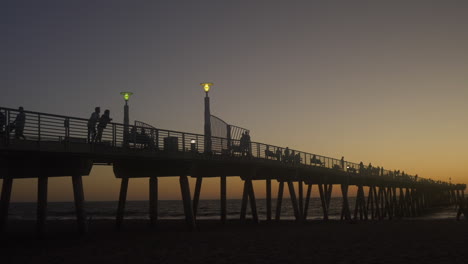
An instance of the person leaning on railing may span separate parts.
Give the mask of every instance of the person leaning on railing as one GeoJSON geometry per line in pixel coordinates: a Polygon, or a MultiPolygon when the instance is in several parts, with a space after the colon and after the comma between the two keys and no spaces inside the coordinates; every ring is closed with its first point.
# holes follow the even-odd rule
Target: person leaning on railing
{"type": "Polygon", "coordinates": [[[21,137],[24,141],[26,139],[24,135],[23,136],[26,119],[26,115],[25,115],[23,107],[19,107],[19,112],[15,119],[15,121],[9,126],[15,129],[15,139],[20,139],[21,137]]]}
{"type": "Polygon", "coordinates": [[[110,117],[110,112],[109,110],[105,110],[104,114],[100,117],[98,126],[97,127],[98,132],[97,130],[96,142],[101,142],[103,130],[105,129],[108,123],[112,121],[112,120],[110,117]]]}
{"type": "Polygon", "coordinates": [[[92,113],[89,119],[87,125],[88,129],[87,140],[88,138],[88,143],[93,143],[96,137],[96,125],[99,120],[100,116],[99,117],[100,111],[100,107],[95,107],[95,112],[92,113]]]}

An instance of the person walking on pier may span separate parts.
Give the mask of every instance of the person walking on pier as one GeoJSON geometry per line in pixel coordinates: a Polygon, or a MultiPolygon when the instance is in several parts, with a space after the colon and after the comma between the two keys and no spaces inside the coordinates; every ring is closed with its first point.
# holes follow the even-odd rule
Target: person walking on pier
{"type": "Polygon", "coordinates": [[[99,124],[97,125],[97,129],[96,142],[101,142],[102,140],[102,135],[103,131],[106,127],[108,123],[112,121],[112,120],[110,117],[110,111],[106,109],[104,113],[100,118],[99,120],[99,124]]]}
{"type": "Polygon", "coordinates": [[[340,160],[342,170],[345,170],[345,165],[344,156],[342,156],[341,161],[340,160]]]}
{"type": "Polygon", "coordinates": [[[100,117],[100,107],[96,107],[95,110],[96,111],[92,113],[90,118],[89,118],[87,126],[88,126],[88,143],[91,143],[95,141],[96,135],[96,125],[100,117]]]}
{"type": "Polygon", "coordinates": [[[14,126],[15,132],[15,139],[20,139],[21,137],[24,141],[26,139],[24,135],[23,135],[26,119],[26,118],[23,107],[19,107],[19,112],[15,119],[15,120],[12,125],[13,128],[14,126]]]}

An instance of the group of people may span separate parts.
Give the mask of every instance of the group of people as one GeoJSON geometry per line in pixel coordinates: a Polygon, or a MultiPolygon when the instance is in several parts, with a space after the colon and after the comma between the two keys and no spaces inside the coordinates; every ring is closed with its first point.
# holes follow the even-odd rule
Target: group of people
{"type": "Polygon", "coordinates": [[[103,131],[106,127],[108,123],[112,122],[112,118],[110,118],[110,111],[107,109],[105,110],[103,115],[101,117],[100,114],[100,107],[96,107],[94,112],[91,115],[87,123],[88,131],[87,137],[88,143],[102,142],[102,137],[103,131]]]}
{"type": "Polygon", "coordinates": [[[284,149],[284,154],[282,157],[282,161],[288,163],[300,163],[302,159],[301,160],[300,153],[295,154],[295,150],[290,151],[289,148],[290,147],[286,147],[285,151],[284,149]]]}
{"type": "Polygon", "coordinates": [[[26,121],[26,116],[23,107],[19,107],[18,111],[19,111],[14,121],[11,123],[7,125],[7,122],[6,117],[4,113],[0,111],[0,135],[4,136],[5,132],[10,132],[14,131],[15,133],[15,139],[21,139],[25,140],[26,139],[24,135],[24,129],[26,121]]]}

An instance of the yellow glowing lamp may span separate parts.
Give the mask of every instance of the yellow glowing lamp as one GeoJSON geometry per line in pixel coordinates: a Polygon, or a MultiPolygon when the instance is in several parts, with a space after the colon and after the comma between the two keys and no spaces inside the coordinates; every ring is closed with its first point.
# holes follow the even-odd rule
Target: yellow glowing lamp
{"type": "Polygon", "coordinates": [[[131,92],[122,92],[119,94],[123,95],[125,101],[128,101],[131,95],[133,95],[133,93],[131,92]]]}
{"type": "Polygon", "coordinates": [[[202,86],[206,93],[208,93],[210,89],[213,84],[214,83],[201,83],[200,85],[202,86]]]}

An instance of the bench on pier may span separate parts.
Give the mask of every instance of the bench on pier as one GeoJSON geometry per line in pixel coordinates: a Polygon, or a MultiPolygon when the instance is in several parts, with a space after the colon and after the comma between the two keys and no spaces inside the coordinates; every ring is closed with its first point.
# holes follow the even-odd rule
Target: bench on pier
{"type": "Polygon", "coordinates": [[[153,149],[155,148],[153,140],[149,136],[145,134],[135,133],[131,133],[128,140],[129,143],[138,144],[142,145],[145,148],[149,146],[152,150],[153,149]]]}
{"type": "Polygon", "coordinates": [[[320,160],[315,158],[311,158],[310,161],[311,164],[314,165],[324,166],[325,164],[320,160]]]}
{"type": "Polygon", "coordinates": [[[275,152],[268,149],[265,150],[265,155],[267,158],[270,157],[274,158],[278,160],[280,160],[281,156],[281,152],[275,152]]]}
{"type": "Polygon", "coordinates": [[[237,153],[241,154],[242,155],[246,154],[248,157],[250,154],[250,152],[248,147],[244,147],[239,145],[234,145],[234,144],[230,146],[230,147],[227,151],[228,154],[231,155],[237,153]]]}

